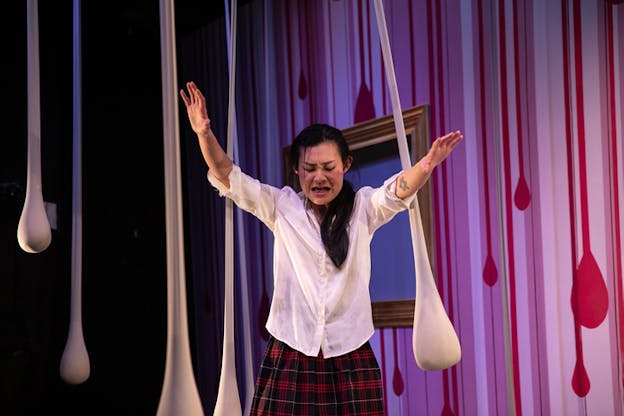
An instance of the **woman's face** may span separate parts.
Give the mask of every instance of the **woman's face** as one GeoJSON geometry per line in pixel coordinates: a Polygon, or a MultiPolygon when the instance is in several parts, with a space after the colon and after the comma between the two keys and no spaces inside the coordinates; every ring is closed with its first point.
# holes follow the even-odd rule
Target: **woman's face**
{"type": "Polygon", "coordinates": [[[342,188],[344,179],[344,175],[350,167],[351,163],[350,157],[344,165],[336,143],[332,141],[324,141],[315,146],[300,149],[299,160],[298,166],[294,173],[298,175],[300,185],[302,190],[308,199],[315,205],[322,207],[327,207],[330,202],[338,195],[342,188]]]}

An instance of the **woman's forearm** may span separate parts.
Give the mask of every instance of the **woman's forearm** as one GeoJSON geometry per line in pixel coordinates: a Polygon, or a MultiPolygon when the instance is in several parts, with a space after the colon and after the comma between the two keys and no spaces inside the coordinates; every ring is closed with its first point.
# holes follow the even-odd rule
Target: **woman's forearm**
{"type": "Polygon", "coordinates": [[[404,171],[397,177],[395,194],[399,198],[404,199],[409,197],[418,191],[427,181],[431,175],[431,170],[427,171],[423,168],[423,159],[410,168],[404,171]]]}
{"type": "Polygon", "coordinates": [[[233,163],[221,146],[211,129],[208,129],[207,133],[197,134],[201,151],[208,168],[217,179],[229,188],[229,175],[233,167],[233,163]]]}
{"type": "Polygon", "coordinates": [[[397,178],[395,194],[400,198],[403,199],[412,195],[420,189],[428,180],[434,168],[445,160],[446,158],[463,138],[461,132],[457,130],[436,139],[426,155],[418,161],[415,165],[401,173],[397,178]]]}

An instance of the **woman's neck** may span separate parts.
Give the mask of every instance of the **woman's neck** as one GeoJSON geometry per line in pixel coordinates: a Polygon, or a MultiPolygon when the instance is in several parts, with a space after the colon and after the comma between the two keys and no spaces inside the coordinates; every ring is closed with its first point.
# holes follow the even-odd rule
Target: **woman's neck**
{"type": "Polygon", "coordinates": [[[313,203],[308,199],[307,198],[307,202],[310,209],[311,209],[320,225],[322,223],[325,215],[328,209],[328,205],[317,205],[313,203]]]}

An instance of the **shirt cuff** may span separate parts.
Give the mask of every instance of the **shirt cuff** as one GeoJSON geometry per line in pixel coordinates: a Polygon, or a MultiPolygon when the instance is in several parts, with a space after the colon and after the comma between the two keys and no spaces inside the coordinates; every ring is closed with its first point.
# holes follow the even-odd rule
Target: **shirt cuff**
{"type": "Polygon", "coordinates": [[[219,196],[228,196],[232,194],[232,190],[237,186],[235,185],[240,183],[241,170],[240,167],[234,164],[227,178],[229,180],[230,186],[229,188],[227,187],[209,170],[207,174],[207,178],[210,184],[219,191],[219,196]]]}

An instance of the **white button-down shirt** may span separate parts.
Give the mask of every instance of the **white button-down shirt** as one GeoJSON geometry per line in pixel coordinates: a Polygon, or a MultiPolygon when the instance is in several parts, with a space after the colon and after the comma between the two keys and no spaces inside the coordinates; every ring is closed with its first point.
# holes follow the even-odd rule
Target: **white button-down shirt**
{"type": "Polygon", "coordinates": [[[263,183],[245,174],[235,165],[229,176],[229,190],[209,172],[208,179],[221,195],[232,199],[237,206],[259,218],[274,233],[274,257],[273,262],[274,286],[270,311],[265,327],[274,337],[308,356],[317,356],[321,349],[325,358],[335,357],[353,351],[365,343],[374,334],[369,286],[371,266],[370,245],[375,230],[387,222],[397,213],[409,207],[417,194],[403,200],[395,196],[395,184],[398,173],[388,178],[380,188],[363,187],[357,191],[352,214],[348,227],[349,247],[347,256],[342,266],[337,268],[326,253],[320,234],[320,226],[313,212],[307,208],[305,195],[289,187],[277,188],[263,183]]]}

